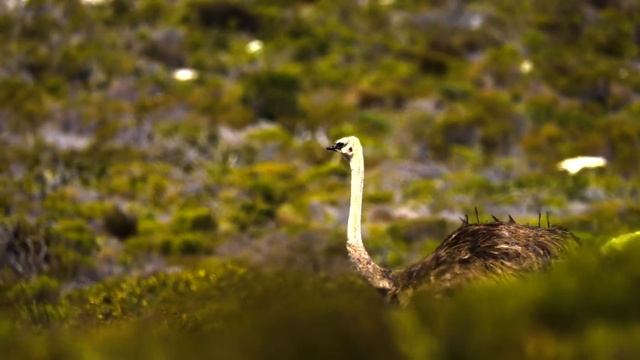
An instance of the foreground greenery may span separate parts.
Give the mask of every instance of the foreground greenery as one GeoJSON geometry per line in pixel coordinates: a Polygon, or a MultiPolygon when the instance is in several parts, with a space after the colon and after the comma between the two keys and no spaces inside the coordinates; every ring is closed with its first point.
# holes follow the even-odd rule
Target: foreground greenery
{"type": "Polygon", "coordinates": [[[554,358],[633,359],[640,350],[640,314],[636,302],[640,281],[640,242],[603,256],[596,248],[583,247],[549,271],[502,283],[477,284],[450,295],[419,292],[406,307],[386,305],[375,292],[353,277],[330,278],[291,272],[267,272],[237,264],[200,261],[192,270],[169,274],[115,279],[80,290],[74,290],[61,297],[55,295],[55,281],[42,277],[14,288],[3,301],[8,316],[3,320],[0,349],[13,357],[62,358],[199,358],[205,356],[228,358],[325,358],[329,357],[402,358],[554,358]]]}
{"type": "Polygon", "coordinates": [[[640,325],[637,303],[640,251],[635,244],[640,223],[640,76],[638,72],[640,5],[633,0],[419,1],[323,1],[113,0],[94,5],[76,0],[0,1],[0,286],[0,353],[9,358],[202,358],[354,358],[638,358],[640,325]],[[367,154],[363,237],[376,262],[391,267],[405,265],[430,253],[464,216],[479,208],[479,222],[510,214],[522,223],[549,222],[569,228],[581,239],[582,247],[546,272],[499,284],[477,284],[448,295],[420,292],[404,307],[388,306],[351,271],[344,249],[349,170],[323,148],[332,140],[352,133],[361,137],[367,154]],[[561,159],[580,155],[605,156],[608,166],[568,175],[555,167],[561,159]],[[174,70],[192,67],[199,76],[191,81],[176,81],[174,70]]]}

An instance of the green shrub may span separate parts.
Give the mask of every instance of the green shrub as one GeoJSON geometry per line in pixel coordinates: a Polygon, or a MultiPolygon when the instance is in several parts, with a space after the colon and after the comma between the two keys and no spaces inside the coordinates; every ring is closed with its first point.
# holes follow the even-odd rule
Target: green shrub
{"type": "Polygon", "coordinates": [[[8,293],[8,300],[13,304],[47,303],[55,303],[58,301],[60,293],[60,283],[56,280],[47,276],[43,275],[34,278],[30,280],[21,282],[14,286],[8,293]]]}
{"type": "Polygon", "coordinates": [[[389,121],[386,116],[378,113],[372,112],[364,112],[359,115],[356,123],[359,129],[359,133],[362,133],[375,136],[380,136],[389,132],[391,127],[389,121]]]}
{"type": "Polygon", "coordinates": [[[297,76],[282,72],[262,72],[251,76],[247,80],[244,91],[243,102],[253,110],[256,117],[277,120],[294,117],[300,114],[300,109],[298,101],[298,93],[300,89],[300,82],[297,76]]]}
{"type": "Polygon", "coordinates": [[[202,207],[198,208],[190,208],[179,210],[174,214],[172,222],[174,230],[179,231],[187,231],[206,232],[215,231],[217,228],[217,222],[212,211],[209,208],[202,207]]]}
{"type": "Polygon", "coordinates": [[[193,255],[203,253],[207,249],[207,245],[201,235],[195,234],[185,234],[180,236],[178,244],[178,252],[183,255],[193,255]]]}
{"type": "MultiPolygon", "coordinates": [[[[115,279],[70,293],[66,298],[69,308],[77,309],[69,322],[76,325],[62,334],[85,340],[64,342],[63,350],[71,347],[81,352],[90,349],[93,354],[108,354],[119,357],[127,357],[133,345],[136,355],[145,358],[158,351],[186,358],[192,358],[214,353],[224,358],[262,358],[276,347],[278,358],[297,358],[324,359],[339,356],[391,359],[400,358],[384,312],[384,305],[378,295],[359,282],[346,279],[327,282],[317,277],[311,278],[297,274],[263,272],[232,264],[222,264],[171,274],[160,273],[144,278],[115,279]],[[94,328],[100,335],[95,337],[86,328],[94,328]],[[325,342],[321,349],[316,346],[319,338],[325,342]],[[139,333],[137,337],[131,337],[131,332],[139,333]],[[148,330],[140,332],[142,325],[148,330]]],[[[47,352],[51,343],[45,341],[42,345],[47,352]]]]}
{"type": "Polygon", "coordinates": [[[608,253],[614,251],[618,251],[623,250],[624,247],[631,243],[640,241],[640,231],[635,231],[635,232],[623,234],[615,237],[607,241],[601,248],[604,253],[608,253]]]}
{"type": "Polygon", "coordinates": [[[64,237],[69,245],[81,255],[89,255],[98,248],[98,247],[93,230],[87,223],[81,220],[74,219],[60,220],[55,224],[54,229],[56,231],[64,237]]]}
{"type": "Polygon", "coordinates": [[[94,261],[93,257],[97,248],[96,242],[90,229],[80,221],[61,221],[56,229],[42,223],[34,223],[21,219],[9,219],[0,225],[0,236],[5,246],[0,252],[1,265],[9,267],[18,278],[29,278],[42,274],[60,279],[72,279],[78,276],[93,277],[94,261]]]}
{"type": "Polygon", "coordinates": [[[12,113],[18,118],[13,121],[9,122],[9,126],[15,130],[20,131],[24,131],[34,126],[38,125],[45,115],[46,108],[44,104],[45,95],[40,87],[28,82],[13,78],[5,78],[0,81],[0,105],[12,113]]]}
{"type": "Polygon", "coordinates": [[[429,239],[444,239],[451,229],[450,225],[446,220],[440,219],[430,219],[402,220],[396,221],[390,225],[387,231],[390,237],[407,243],[413,243],[429,239]]]}
{"type": "Polygon", "coordinates": [[[234,198],[232,204],[234,210],[230,216],[232,222],[237,229],[246,230],[250,228],[257,228],[274,220],[276,216],[278,207],[294,197],[302,188],[294,167],[289,164],[274,162],[263,162],[236,172],[228,179],[238,186],[241,195],[234,198]]]}
{"type": "Polygon", "coordinates": [[[252,11],[248,8],[240,4],[220,1],[204,0],[192,0],[187,3],[185,17],[186,21],[202,27],[223,30],[229,30],[242,31],[254,33],[260,29],[260,18],[252,11]]]}
{"type": "Polygon", "coordinates": [[[605,120],[600,122],[597,127],[597,136],[602,138],[605,144],[601,153],[607,154],[611,154],[612,165],[616,171],[626,175],[637,174],[639,170],[637,166],[630,165],[640,163],[640,127],[640,122],[636,119],[629,116],[621,116],[605,120]]]}
{"type": "Polygon", "coordinates": [[[436,181],[429,179],[420,179],[410,182],[403,190],[403,197],[406,199],[412,199],[417,201],[421,201],[430,202],[434,195],[437,191],[437,186],[436,181]]]}

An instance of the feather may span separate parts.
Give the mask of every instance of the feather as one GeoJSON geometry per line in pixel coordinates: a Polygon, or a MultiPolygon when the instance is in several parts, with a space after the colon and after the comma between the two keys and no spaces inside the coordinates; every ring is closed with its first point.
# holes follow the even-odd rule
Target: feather
{"type": "Polygon", "coordinates": [[[549,212],[547,210],[546,214],[547,226],[547,228],[550,228],[550,223],[549,212]]]}

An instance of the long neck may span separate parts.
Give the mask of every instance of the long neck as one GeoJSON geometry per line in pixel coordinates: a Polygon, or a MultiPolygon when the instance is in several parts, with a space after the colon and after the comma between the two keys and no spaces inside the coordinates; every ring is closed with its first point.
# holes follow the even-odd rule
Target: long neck
{"type": "Polygon", "coordinates": [[[364,182],[364,161],[362,153],[356,153],[350,162],[351,172],[351,187],[350,204],[348,222],[348,230],[347,237],[349,245],[365,248],[362,241],[361,228],[362,202],[364,182]]]}
{"type": "Polygon", "coordinates": [[[386,291],[395,290],[395,285],[390,271],[375,264],[366,250],[362,241],[361,228],[362,203],[364,179],[364,161],[362,151],[354,152],[353,157],[350,162],[351,172],[351,193],[348,223],[347,242],[347,248],[350,259],[360,274],[375,288],[386,291]]]}

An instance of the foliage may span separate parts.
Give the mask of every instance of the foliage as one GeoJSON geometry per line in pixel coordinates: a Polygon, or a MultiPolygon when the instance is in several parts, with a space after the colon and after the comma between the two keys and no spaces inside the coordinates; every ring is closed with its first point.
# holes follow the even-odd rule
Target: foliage
{"type": "Polygon", "coordinates": [[[618,236],[611,239],[607,242],[601,248],[603,252],[610,252],[616,250],[620,251],[624,249],[627,245],[640,239],[640,230],[635,232],[629,233],[618,236]]]}
{"type": "Polygon", "coordinates": [[[0,254],[2,269],[11,271],[4,271],[2,280],[10,283],[21,278],[29,279],[41,274],[46,274],[65,279],[70,279],[90,272],[93,266],[92,256],[98,247],[91,231],[84,223],[72,220],[65,222],[61,222],[54,228],[41,223],[33,223],[24,219],[17,219],[5,219],[0,226],[0,244],[3,250],[0,254]]]}
{"type": "Polygon", "coordinates": [[[295,76],[285,73],[266,72],[256,74],[249,78],[243,100],[254,112],[256,117],[274,120],[299,115],[299,108],[297,94],[299,87],[299,81],[295,76]]]}
{"type": "Polygon", "coordinates": [[[211,211],[207,208],[196,208],[192,209],[187,209],[177,212],[174,216],[173,223],[173,227],[178,231],[215,231],[217,226],[216,221],[211,211]]]}
{"type": "Polygon", "coordinates": [[[98,247],[93,230],[84,222],[80,220],[72,219],[74,220],[63,220],[56,223],[54,229],[65,237],[68,241],[68,245],[82,255],[89,255],[98,248],[98,247]]]}
{"type": "MultiPolygon", "coordinates": [[[[444,296],[422,291],[403,307],[385,307],[380,298],[362,283],[351,278],[330,279],[302,274],[263,271],[232,263],[202,263],[191,271],[114,280],[70,292],[51,306],[51,298],[41,297],[52,290],[50,279],[35,280],[27,289],[23,284],[10,292],[10,296],[35,299],[33,311],[48,311],[65,315],[57,320],[68,324],[62,334],[64,340],[76,337],[89,326],[99,332],[84,337],[84,342],[63,341],[60,349],[70,352],[91,350],[99,354],[108,354],[119,349],[139,348],[140,356],[147,357],[158,351],[168,353],[188,348],[195,338],[204,346],[190,349],[184,356],[195,357],[210,351],[234,357],[272,357],[295,358],[304,354],[313,358],[340,355],[393,358],[471,358],[490,356],[497,358],[579,358],[593,354],[637,354],[637,322],[639,315],[634,304],[638,281],[637,264],[640,248],[631,245],[627,251],[601,255],[594,249],[582,249],[550,271],[502,283],[481,283],[444,296]],[[130,337],[142,327],[152,330],[130,337]],[[322,350],[316,348],[318,339],[324,339],[322,350]],[[495,337],[502,339],[499,343],[492,341],[495,337]]],[[[18,340],[5,332],[2,342],[6,347],[18,340]]],[[[47,324],[43,318],[31,318],[30,324],[47,324]]],[[[23,346],[17,353],[26,356],[32,348],[23,346]]],[[[59,332],[49,331],[44,336],[61,336],[59,332]]],[[[37,341],[33,335],[26,334],[28,341],[37,341]]],[[[45,342],[44,350],[53,351],[45,342]]]]}

